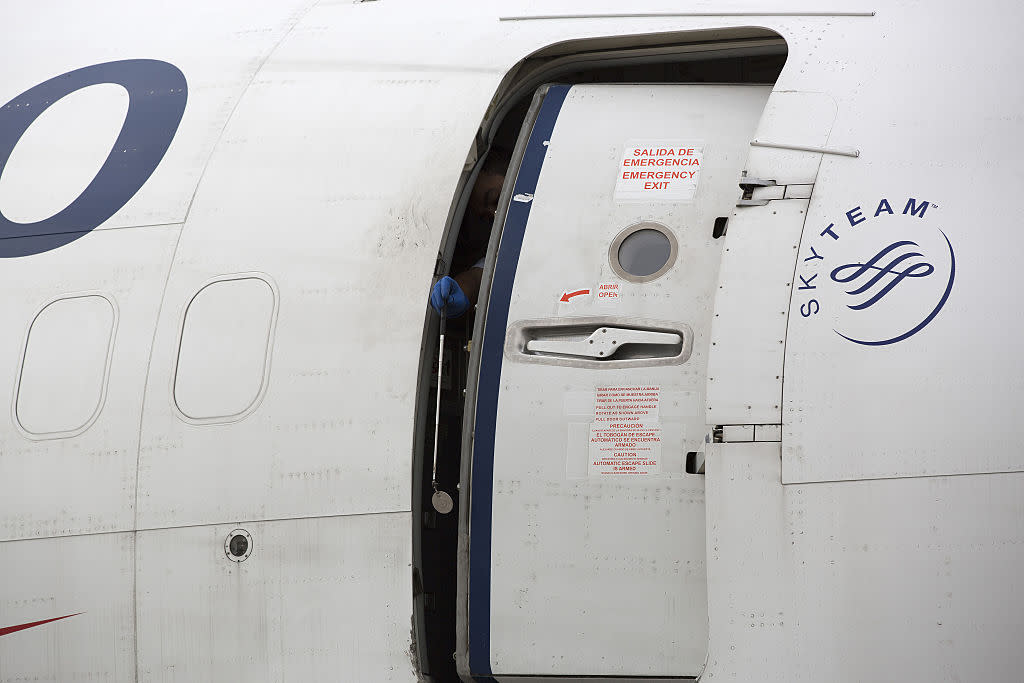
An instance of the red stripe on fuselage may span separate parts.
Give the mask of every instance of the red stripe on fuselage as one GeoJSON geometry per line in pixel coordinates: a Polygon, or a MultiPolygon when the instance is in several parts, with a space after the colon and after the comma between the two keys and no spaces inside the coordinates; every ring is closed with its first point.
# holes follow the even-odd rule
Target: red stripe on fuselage
{"type": "Polygon", "coordinates": [[[0,628],[0,636],[4,636],[15,632],[31,628],[82,614],[83,613],[76,613],[59,617],[33,622],[7,627],[0,628]]]}

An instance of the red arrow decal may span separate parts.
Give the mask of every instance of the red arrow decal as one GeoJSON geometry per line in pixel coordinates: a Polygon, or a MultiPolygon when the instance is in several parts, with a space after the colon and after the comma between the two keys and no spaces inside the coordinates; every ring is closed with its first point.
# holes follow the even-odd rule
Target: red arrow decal
{"type": "Polygon", "coordinates": [[[82,614],[83,613],[77,613],[69,615],[13,626],[0,628],[0,636],[7,635],[19,631],[31,628],[82,614]]]}
{"type": "Polygon", "coordinates": [[[590,294],[590,289],[583,289],[572,292],[565,292],[560,299],[561,302],[567,302],[573,297],[581,295],[590,294]]]}

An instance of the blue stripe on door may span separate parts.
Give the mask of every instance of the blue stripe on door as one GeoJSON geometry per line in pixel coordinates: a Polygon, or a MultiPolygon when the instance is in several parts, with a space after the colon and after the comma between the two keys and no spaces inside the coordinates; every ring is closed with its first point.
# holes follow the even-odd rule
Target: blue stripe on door
{"type": "MultiPolygon", "coordinates": [[[[511,201],[501,234],[491,287],[483,341],[477,399],[471,486],[469,611],[469,662],[471,674],[486,676],[475,680],[488,682],[491,673],[490,654],[490,634],[493,465],[495,433],[503,351],[513,284],[532,202],[511,201]]],[[[529,139],[515,182],[513,195],[534,194],[556,120],[571,86],[551,86],[546,94],[529,139]]]]}

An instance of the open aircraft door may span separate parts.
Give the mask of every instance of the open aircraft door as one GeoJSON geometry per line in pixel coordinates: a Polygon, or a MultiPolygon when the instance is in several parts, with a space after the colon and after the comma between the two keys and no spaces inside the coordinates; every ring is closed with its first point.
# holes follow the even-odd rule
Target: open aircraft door
{"type": "Polygon", "coordinates": [[[460,673],[482,680],[511,676],[688,677],[702,672],[708,644],[704,480],[692,465],[705,446],[705,389],[714,298],[724,241],[718,238],[740,195],[738,184],[757,123],[771,89],[765,85],[604,85],[550,86],[537,93],[516,148],[498,211],[501,234],[492,238],[483,281],[492,283],[479,305],[468,399],[472,406],[464,432],[463,506],[461,513],[458,660],[460,673]]]}

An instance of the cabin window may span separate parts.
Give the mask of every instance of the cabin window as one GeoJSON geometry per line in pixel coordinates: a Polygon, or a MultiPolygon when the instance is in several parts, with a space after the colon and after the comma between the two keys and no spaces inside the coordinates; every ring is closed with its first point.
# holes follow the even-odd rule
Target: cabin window
{"type": "Polygon", "coordinates": [[[19,425],[32,438],[54,438],[74,436],[88,428],[98,417],[104,398],[116,323],[116,308],[110,300],[100,295],[85,295],[58,299],[46,305],[33,320],[26,342],[16,399],[15,411],[19,425]]]}
{"type": "Polygon", "coordinates": [[[271,283],[262,277],[250,276],[229,276],[205,285],[193,298],[187,307],[183,321],[174,384],[174,403],[187,422],[222,422],[242,419],[255,409],[265,389],[277,309],[277,294],[271,283]]]}

